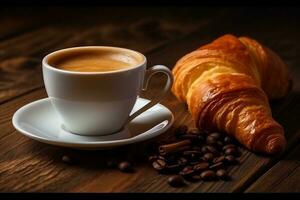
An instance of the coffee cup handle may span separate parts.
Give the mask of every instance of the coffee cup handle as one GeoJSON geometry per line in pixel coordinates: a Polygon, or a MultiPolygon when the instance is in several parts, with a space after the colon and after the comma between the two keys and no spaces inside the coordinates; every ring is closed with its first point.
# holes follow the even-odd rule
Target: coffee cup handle
{"type": "Polygon", "coordinates": [[[165,66],[161,65],[156,65],[146,70],[146,80],[144,81],[144,85],[142,89],[144,91],[146,91],[148,87],[150,80],[152,77],[154,75],[158,73],[162,73],[166,75],[167,77],[167,81],[164,88],[157,98],[156,98],[153,100],[152,100],[144,106],[129,116],[129,117],[126,124],[128,123],[139,115],[141,114],[158,103],[164,98],[171,88],[173,83],[173,76],[171,70],[165,66]]]}

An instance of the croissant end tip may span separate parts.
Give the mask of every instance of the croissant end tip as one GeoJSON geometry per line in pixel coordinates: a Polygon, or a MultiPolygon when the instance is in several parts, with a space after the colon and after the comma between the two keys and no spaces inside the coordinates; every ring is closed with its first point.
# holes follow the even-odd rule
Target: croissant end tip
{"type": "Polygon", "coordinates": [[[267,153],[270,154],[279,154],[284,152],[286,144],[286,141],[284,137],[274,137],[268,141],[266,148],[267,153]]]}

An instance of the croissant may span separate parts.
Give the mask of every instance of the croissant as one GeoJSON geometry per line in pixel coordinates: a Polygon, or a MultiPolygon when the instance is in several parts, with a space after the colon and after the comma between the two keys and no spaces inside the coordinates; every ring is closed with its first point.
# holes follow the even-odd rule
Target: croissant
{"type": "Polygon", "coordinates": [[[284,151],[286,144],[283,127],[273,119],[268,99],[276,99],[284,97],[288,93],[290,86],[290,80],[287,66],[274,52],[256,41],[247,37],[238,37],[228,34],[215,40],[211,43],[203,46],[188,54],[179,59],[172,71],[174,78],[174,83],[172,87],[173,94],[181,101],[187,103],[189,111],[194,119],[197,129],[209,131],[223,131],[236,138],[239,142],[252,151],[270,154],[276,154],[284,151]]]}

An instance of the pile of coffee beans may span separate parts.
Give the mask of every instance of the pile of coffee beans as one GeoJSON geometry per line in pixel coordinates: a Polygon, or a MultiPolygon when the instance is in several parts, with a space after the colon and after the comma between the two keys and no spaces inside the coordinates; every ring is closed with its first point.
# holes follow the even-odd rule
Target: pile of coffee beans
{"type": "Polygon", "coordinates": [[[175,132],[176,141],[168,144],[160,145],[157,152],[149,157],[149,161],[155,170],[162,174],[167,174],[171,175],[168,179],[169,184],[174,187],[180,187],[184,185],[185,181],[191,181],[191,182],[200,180],[204,181],[223,180],[230,180],[227,171],[229,166],[238,164],[238,158],[241,153],[237,145],[238,143],[232,138],[225,134],[217,132],[206,133],[193,128],[189,130],[187,126],[184,125],[177,128],[175,132]]]}

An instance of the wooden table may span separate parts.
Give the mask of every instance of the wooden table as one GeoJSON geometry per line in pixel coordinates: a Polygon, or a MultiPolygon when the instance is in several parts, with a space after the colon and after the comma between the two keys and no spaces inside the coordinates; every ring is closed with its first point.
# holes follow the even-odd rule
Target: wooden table
{"type": "MultiPolygon", "coordinates": [[[[258,9],[254,8],[168,8],[142,8],[132,7],[122,8],[96,7],[92,8],[78,7],[69,8],[57,7],[39,9],[27,7],[23,8],[1,8],[0,23],[0,191],[13,192],[19,191],[60,192],[300,192],[300,146],[299,142],[300,130],[300,46],[299,9],[287,8],[258,9]],[[108,45],[125,47],[141,51],[147,56],[150,66],[154,64],[163,64],[172,68],[177,59],[183,55],[225,33],[251,36],[276,51],[289,66],[294,83],[293,91],[285,99],[272,103],[273,115],[285,128],[288,145],[284,155],[275,157],[262,156],[243,150],[241,164],[230,169],[232,181],[203,182],[193,183],[178,189],[170,187],[166,182],[167,176],[157,174],[146,161],[144,143],[124,147],[111,151],[81,151],[47,145],[30,139],[20,134],[13,128],[11,120],[15,110],[28,103],[46,97],[41,74],[41,60],[44,55],[55,50],[67,47],[83,45],[108,45]],[[135,162],[135,173],[127,174],[105,167],[105,162],[109,157],[131,157],[135,162]],[[75,155],[78,160],[77,164],[68,165],[61,161],[61,157],[66,154],[75,155]]],[[[182,124],[193,125],[192,119],[184,106],[170,93],[163,103],[176,115],[173,127],[156,140],[162,141],[170,136],[175,128],[182,124]]],[[[149,99],[158,91],[163,83],[163,77],[156,77],[151,85],[151,92],[141,95],[149,99]]]]}

